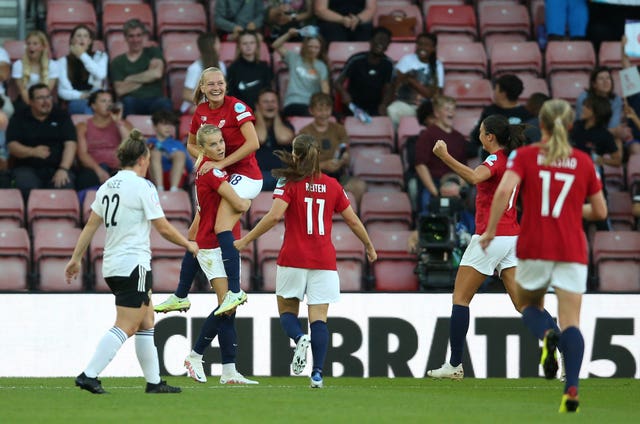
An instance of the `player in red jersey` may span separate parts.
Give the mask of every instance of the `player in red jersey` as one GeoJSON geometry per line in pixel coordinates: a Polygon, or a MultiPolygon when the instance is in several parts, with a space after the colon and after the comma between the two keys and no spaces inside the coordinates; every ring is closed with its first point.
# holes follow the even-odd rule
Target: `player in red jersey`
{"type": "MultiPolygon", "coordinates": [[[[475,294],[485,280],[497,270],[516,309],[520,310],[516,296],[515,269],[517,262],[515,251],[516,240],[520,231],[515,204],[517,193],[517,187],[513,188],[508,207],[501,216],[497,228],[497,239],[488,252],[483,251],[478,242],[480,236],[485,230],[494,193],[506,169],[507,156],[510,152],[524,143],[523,125],[510,125],[508,119],[501,115],[489,115],[480,125],[480,138],[483,148],[490,154],[482,164],[472,169],[453,158],[447,151],[446,143],[438,139],[432,151],[450,168],[469,183],[477,186],[476,207],[476,231],[464,253],[455,279],[449,336],[451,352],[450,360],[444,363],[441,368],[427,371],[427,375],[436,378],[462,379],[464,375],[462,360],[466,336],[469,325],[469,305],[475,294]]],[[[551,316],[547,313],[549,321],[553,322],[551,316]]]]}
{"type": "MultiPolygon", "coordinates": [[[[214,166],[218,169],[225,169],[230,176],[229,182],[235,191],[243,199],[254,199],[262,189],[262,174],[255,158],[255,152],[260,146],[254,124],[255,118],[250,108],[243,102],[226,94],[227,85],[223,74],[218,68],[213,67],[203,70],[199,83],[194,93],[194,102],[197,106],[192,119],[187,148],[192,156],[197,157],[196,135],[199,128],[208,123],[220,128],[226,147],[227,156],[222,161],[205,163],[199,173],[209,172],[214,166]]],[[[247,300],[247,295],[240,287],[240,254],[233,246],[234,237],[232,231],[242,214],[223,198],[215,218],[215,232],[219,241],[230,290],[216,313],[220,314],[233,309],[247,300]]],[[[182,264],[179,284],[175,293],[155,308],[156,312],[167,312],[175,310],[186,310],[191,306],[187,296],[197,269],[197,263],[185,254],[182,264]]],[[[197,214],[188,233],[191,240],[197,231],[200,215],[197,214]]]]}
{"type": "Polygon", "coordinates": [[[581,220],[603,220],[608,215],[600,181],[591,158],[585,153],[571,147],[568,138],[568,131],[575,118],[571,107],[565,100],[548,100],[541,109],[539,117],[543,137],[541,143],[523,147],[511,153],[504,176],[494,196],[487,228],[479,240],[483,248],[490,247],[495,236],[497,225],[514,188],[520,184],[523,209],[522,230],[517,243],[518,266],[516,272],[517,296],[522,307],[522,317],[525,324],[537,337],[544,339],[541,360],[546,379],[554,378],[558,368],[556,347],[563,351],[566,379],[559,412],[576,412],[578,408],[578,380],[584,349],[584,341],[579,328],[579,322],[582,293],[586,292],[587,268],[587,244],[581,220]],[[543,313],[544,297],[549,287],[553,285],[558,301],[558,316],[562,333],[552,328],[543,313]]]}
{"type": "MultiPolygon", "coordinates": [[[[223,301],[228,290],[228,284],[219,246],[214,230],[217,209],[223,199],[237,210],[246,211],[250,205],[250,200],[240,198],[228,182],[228,176],[226,172],[215,167],[204,173],[197,173],[195,183],[196,189],[197,207],[201,217],[196,237],[196,241],[201,248],[197,257],[200,266],[217,295],[219,306],[223,301]]],[[[229,311],[222,315],[214,314],[219,308],[215,308],[204,323],[199,336],[191,352],[185,359],[184,364],[190,377],[199,382],[206,382],[207,380],[202,363],[203,353],[217,335],[219,336],[222,364],[221,384],[258,384],[248,379],[238,372],[235,367],[236,349],[235,312],[229,311]]],[[[203,169],[206,163],[221,161],[225,155],[225,145],[220,129],[209,123],[199,128],[197,135],[197,141],[200,152],[196,164],[198,170],[203,169]]],[[[234,236],[240,237],[240,226],[238,222],[234,229],[234,236]]]]}
{"type": "Polygon", "coordinates": [[[372,262],[376,260],[377,255],[366,230],[350,205],[347,196],[339,182],[320,171],[318,145],[313,137],[305,134],[296,136],[292,143],[293,153],[281,151],[275,152],[286,167],[272,171],[275,177],[280,178],[273,195],[274,199],[271,209],[248,234],[233,244],[240,250],[276,225],[284,215],[285,231],[283,244],[277,260],[276,292],[281,324],[288,336],[297,343],[292,363],[293,373],[300,374],[306,366],[307,348],[311,345],[313,360],[313,369],[311,375],[311,388],[323,387],[322,371],[329,341],[329,335],[326,323],[329,304],[339,300],[339,279],[337,271],[336,254],[331,237],[333,213],[340,213],[349,227],[365,246],[367,258],[372,262]],[[311,337],[305,334],[298,319],[299,304],[306,293],[311,337]]]}

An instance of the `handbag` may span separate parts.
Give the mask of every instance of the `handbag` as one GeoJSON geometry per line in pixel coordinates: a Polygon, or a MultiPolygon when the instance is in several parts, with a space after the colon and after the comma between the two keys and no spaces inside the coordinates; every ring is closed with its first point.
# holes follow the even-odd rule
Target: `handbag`
{"type": "Polygon", "coordinates": [[[386,28],[390,30],[394,38],[401,37],[412,37],[416,34],[414,30],[417,22],[416,18],[414,17],[407,16],[406,12],[402,10],[393,10],[390,14],[384,15],[380,15],[378,19],[378,25],[386,28]]]}

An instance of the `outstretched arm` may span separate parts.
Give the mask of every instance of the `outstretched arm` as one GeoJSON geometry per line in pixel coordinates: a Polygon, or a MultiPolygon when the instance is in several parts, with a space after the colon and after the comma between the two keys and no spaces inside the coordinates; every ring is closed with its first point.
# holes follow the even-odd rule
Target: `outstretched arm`
{"type": "Polygon", "coordinates": [[[256,225],[251,231],[239,240],[234,241],[234,245],[238,251],[242,250],[250,243],[274,227],[282,218],[289,204],[283,200],[278,198],[274,200],[270,210],[256,225]]]}

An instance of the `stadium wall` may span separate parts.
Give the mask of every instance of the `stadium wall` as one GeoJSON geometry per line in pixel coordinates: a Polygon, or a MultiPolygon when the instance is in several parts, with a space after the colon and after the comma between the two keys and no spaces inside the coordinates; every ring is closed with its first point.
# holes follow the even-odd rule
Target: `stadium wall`
{"type": "MultiPolygon", "coordinates": [[[[448,324],[451,307],[451,294],[395,293],[342,294],[342,300],[330,308],[330,328],[332,341],[325,368],[325,376],[381,376],[424,377],[427,369],[438,368],[448,356],[448,324]]],[[[0,376],[48,377],[77,375],[88,362],[99,340],[116,318],[111,294],[0,294],[2,337],[0,345],[0,376]]],[[[523,326],[508,297],[503,294],[480,294],[473,299],[468,340],[469,349],[464,359],[465,377],[527,377],[541,375],[538,366],[539,344],[523,326]]],[[[640,295],[615,295],[591,294],[584,297],[581,320],[585,341],[585,352],[581,377],[615,377],[640,378],[640,295]]],[[[281,330],[277,314],[275,296],[271,294],[250,294],[249,303],[239,309],[237,320],[238,334],[238,369],[245,374],[259,376],[288,375],[293,346],[281,330]]],[[[188,313],[156,314],[156,340],[163,374],[184,375],[182,363],[215,301],[213,294],[191,294],[192,308],[188,313]]],[[[128,341],[101,376],[141,376],[133,341],[128,341]]],[[[216,339],[212,348],[205,353],[205,367],[215,376],[221,373],[219,350],[216,339]]],[[[556,310],[556,297],[550,294],[545,301],[553,316],[556,310]]],[[[160,302],[167,296],[155,294],[154,301],[160,302]]],[[[306,308],[302,307],[301,315],[306,317],[306,308]]]]}

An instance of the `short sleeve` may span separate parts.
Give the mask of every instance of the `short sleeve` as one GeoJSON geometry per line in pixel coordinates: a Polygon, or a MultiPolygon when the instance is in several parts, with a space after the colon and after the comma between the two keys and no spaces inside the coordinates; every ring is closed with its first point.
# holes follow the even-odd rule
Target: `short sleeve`
{"type": "Polygon", "coordinates": [[[148,181],[145,180],[145,188],[142,193],[141,197],[142,207],[146,220],[153,220],[164,217],[164,213],[161,206],[157,190],[155,186],[148,181]]]}

